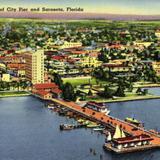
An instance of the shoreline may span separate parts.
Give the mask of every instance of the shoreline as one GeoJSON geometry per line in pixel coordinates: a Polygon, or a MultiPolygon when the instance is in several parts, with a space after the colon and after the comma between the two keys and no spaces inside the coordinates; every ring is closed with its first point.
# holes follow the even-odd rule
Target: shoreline
{"type": "Polygon", "coordinates": [[[133,87],[138,88],[160,88],[160,84],[150,84],[152,85],[148,84],[143,84],[145,85],[136,85],[133,87]]]}
{"type": "Polygon", "coordinates": [[[101,100],[94,100],[95,102],[102,103],[110,103],[123,102],[136,101],[145,100],[160,99],[160,96],[157,96],[151,95],[149,96],[143,96],[137,97],[139,96],[132,98],[134,97],[130,98],[126,97],[128,98],[124,97],[115,99],[101,100]]]}
{"type": "Polygon", "coordinates": [[[160,99],[160,96],[149,96],[147,97],[138,97],[133,99],[133,98],[128,99],[130,98],[127,99],[123,98],[125,99],[121,99],[109,100],[105,101],[105,103],[110,103],[123,102],[135,101],[146,100],[159,99],[160,99]]]}
{"type": "Polygon", "coordinates": [[[0,98],[4,98],[13,97],[18,97],[29,96],[32,94],[26,91],[1,91],[0,94],[0,98]]]}
{"type": "MultiPolygon", "coordinates": [[[[160,94],[159,96],[155,95],[147,95],[149,96],[145,96],[129,97],[122,97],[114,99],[98,100],[94,99],[92,100],[96,102],[109,103],[123,102],[136,101],[145,100],[160,99],[160,94]]],[[[3,91],[1,92],[0,92],[0,98],[16,97],[31,96],[37,97],[35,95],[29,92],[25,91],[3,91]],[[1,94],[2,93],[4,93],[4,95],[1,94]]],[[[45,99],[42,100],[46,101],[45,99]]]]}

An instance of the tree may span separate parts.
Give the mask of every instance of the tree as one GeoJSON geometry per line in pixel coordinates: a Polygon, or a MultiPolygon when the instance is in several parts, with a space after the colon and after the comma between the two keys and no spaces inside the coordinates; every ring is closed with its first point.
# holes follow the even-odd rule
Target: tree
{"type": "Polygon", "coordinates": [[[133,84],[130,80],[129,82],[126,82],[126,87],[130,93],[131,91],[132,93],[133,88],[133,84]]]}
{"type": "Polygon", "coordinates": [[[68,82],[64,85],[63,90],[63,94],[62,95],[65,100],[69,100],[74,101],[76,100],[76,94],[75,94],[73,86],[69,83],[68,82]]]}
{"type": "Polygon", "coordinates": [[[102,52],[102,54],[101,52],[98,56],[98,60],[105,62],[103,63],[109,62],[109,60],[106,54],[102,52]]]}
{"type": "Polygon", "coordinates": [[[0,81],[0,89],[1,91],[5,90],[9,90],[10,86],[8,82],[2,81],[0,81]]]}
{"type": "Polygon", "coordinates": [[[142,92],[143,95],[147,95],[148,93],[148,89],[144,89],[142,92]]]}
{"type": "Polygon", "coordinates": [[[125,88],[124,87],[120,85],[117,89],[116,93],[115,94],[116,96],[121,97],[125,97],[125,88]]]}
{"type": "Polygon", "coordinates": [[[92,96],[93,94],[91,90],[92,89],[89,89],[88,94],[88,96],[92,96]]]}
{"type": "Polygon", "coordinates": [[[62,80],[60,75],[56,73],[54,73],[54,80],[55,84],[57,84],[61,90],[62,88],[63,90],[63,80],[62,80]]]}
{"type": "Polygon", "coordinates": [[[108,98],[112,98],[114,94],[114,92],[107,84],[104,88],[104,94],[103,92],[104,97],[108,98]]]}
{"type": "Polygon", "coordinates": [[[140,87],[139,87],[136,92],[138,94],[142,94],[142,91],[140,87]]]}
{"type": "Polygon", "coordinates": [[[27,81],[24,81],[20,80],[19,83],[20,87],[24,90],[28,87],[27,81]]]}

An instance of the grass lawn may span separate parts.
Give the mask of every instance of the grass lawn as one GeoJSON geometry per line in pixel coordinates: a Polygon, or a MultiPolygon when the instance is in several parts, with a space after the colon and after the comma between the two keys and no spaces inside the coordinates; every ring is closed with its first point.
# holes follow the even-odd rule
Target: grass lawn
{"type": "Polygon", "coordinates": [[[90,101],[105,102],[111,102],[126,101],[136,100],[145,99],[160,98],[160,96],[156,96],[148,94],[146,95],[138,95],[135,93],[126,93],[126,96],[124,97],[116,97],[112,99],[113,98],[105,98],[97,96],[93,98],[88,98],[87,96],[86,100],[90,101]]]}
{"type": "MultiPolygon", "coordinates": [[[[76,77],[74,78],[63,78],[63,82],[66,83],[67,82],[71,83],[74,87],[84,84],[89,84],[89,79],[92,85],[97,85],[96,79],[95,78],[87,77],[76,77]]],[[[106,84],[108,83],[106,81],[102,81],[98,80],[99,84],[105,85],[106,84]]]]}
{"type": "Polygon", "coordinates": [[[96,84],[96,79],[95,78],[85,77],[77,77],[73,78],[63,78],[63,82],[66,83],[67,82],[71,83],[74,87],[77,86],[84,84],[89,84],[89,79],[92,85],[94,85],[96,84]]]}

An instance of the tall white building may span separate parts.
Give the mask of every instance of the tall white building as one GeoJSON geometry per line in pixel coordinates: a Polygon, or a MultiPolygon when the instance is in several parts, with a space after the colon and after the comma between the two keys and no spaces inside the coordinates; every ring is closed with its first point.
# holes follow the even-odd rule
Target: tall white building
{"type": "Polygon", "coordinates": [[[32,84],[43,83],[44,83],[44,51],[42,50],[35,50],[37,51],[33,51],[26,53],[25,58],[26,56],[26,79],[32,82],[32,84]]]}

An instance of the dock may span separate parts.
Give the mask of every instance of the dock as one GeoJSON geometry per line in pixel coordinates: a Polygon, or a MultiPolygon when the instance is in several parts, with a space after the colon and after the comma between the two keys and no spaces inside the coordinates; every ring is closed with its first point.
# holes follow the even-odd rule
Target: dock
{"type": "MultiPolygon", "coordinates": [[[[142,146],[142,147],[135,147],[128,149],[127,149],[122,152],[133,152],[137,151],[150,149],[155,148],[159,148],[160,146],[160,135],[149,131],[144,129],[145,128],[141,128],[129,123],[109,115],[105,115],[104,113],[94,111],[94,110],[88,108],[84,108],[71,101],[67,101],[53,98],[52,99],[53,102],[58,104],[69,109],[71,111],[83,117],[96,122],[105,126],[111,125],[112,127],[116,128],[117,125],[125,132],[132,136],[146,135],[152,137],[151,144],[142,146]]],[[[120,153],[120,151],[110,146],[108,149],[113,151],[117,153],[120,153]]]]}

